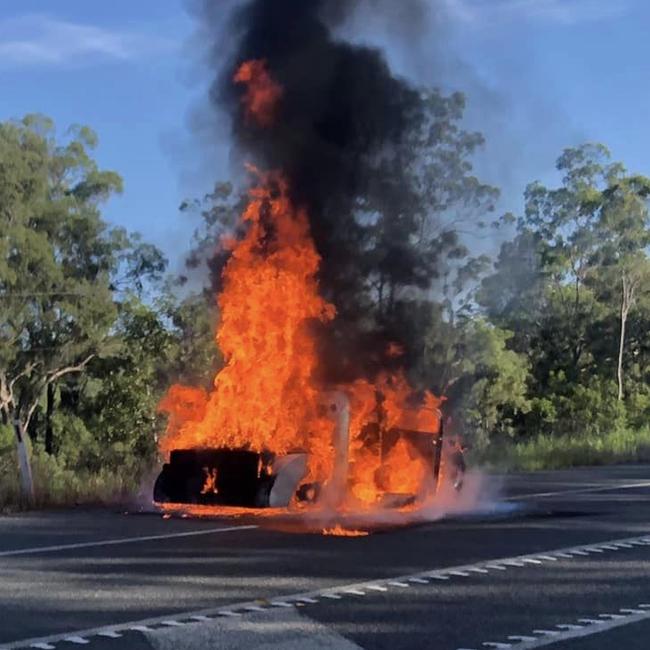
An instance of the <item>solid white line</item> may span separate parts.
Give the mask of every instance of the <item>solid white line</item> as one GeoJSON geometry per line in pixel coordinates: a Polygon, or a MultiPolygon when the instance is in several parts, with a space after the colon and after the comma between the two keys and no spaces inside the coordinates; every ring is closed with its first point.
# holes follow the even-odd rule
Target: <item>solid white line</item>
{"type": "Polygon", "coordinates": [[[527,494],[514,495],[505,498],[506,501],[517,500],[523,500],[533,498],[542,498],[558,496],[563,496],[575,494],[584,494],[608,491],[624,490],[629,489],[650,487],[650,482],[639,482],[619,485],[602,486],[587,488],[579,488],[574,490],[570,490],[553,492],[546,492],[527,494]]]}
{"type": "MultiPolygon", "coordinates": [[[[342,594],[369,596],[369,591],[385,585],[389,582],[406,582],[411,578],[434,579],[445,581],[451,580],[451,575],[441,575],[442,572],[466,572],[476,567],[498,567],[506,563],[514,561],[520,566],[535,570],[532,566],[525,564],[524,559],[540,557],[538,553],[505,558],[495,558],[470,564],[420,572],[407,575],[388,577],[384,579],[336,586],[296,594],[276,596],[270,601],[270,605],[278,607],[282,601],[297,601],[306,597],[339,599],[343,598],[342,594]]],[[[118,624],[113,623],[100,627],[35,638],[18,640],[2,644],[2,650],[11,650],[39,643],[54,643],[72,635],[87,637],[110,631],[123,631],[127,630],[150,631],[152,625],[159,625],[170,617],[169,613],[164,616],[150,618],[139,621],[131,621],[118,624]]],[[[255,600],[246,602],[222,604],[217,608],[207,608],[202,610],[174,613],[175,619],[186,620],[199,616],[241,616],[241,611],[247,607],[260,605],[259,597],[255,600]]],[[[549,549],[545,553],[558,556],[573,550],[586,548],[587,545],[557,549],[549,549]]],[[[650,541],[650,537],[644,536],[606,541],[601,544],[612,544],[616,542],[650,541]]],[[[533,630],[534,634],[559,635],[559,631],[533,630]]],[[[650,617],[650,604],[638,604],[637,608],[647,610],[647,616],[650,617]]],[[[604,620],[600,628],[612,622],[604,620]]],[[[576,559],[569,555],[569,559],[576,559]]]]}
{"type": "Polygon", "coordinates": [[[86,548],[117,545],[150,541],[191,537],[243,530],[257,529],[258,525],[243,525],[237,526],[216,528],[182,532],[138,537],[122,538],[70,544],[29,548],[6,551],[0,551],[0,557],[5,557],[48,553],[86,548]]]}

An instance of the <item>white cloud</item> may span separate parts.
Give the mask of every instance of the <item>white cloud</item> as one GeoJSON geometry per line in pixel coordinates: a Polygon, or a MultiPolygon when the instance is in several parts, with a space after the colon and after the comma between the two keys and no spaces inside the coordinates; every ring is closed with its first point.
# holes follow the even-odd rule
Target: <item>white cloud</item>
{"type": "Polygon", "coordinates": [[[0,66],[61,65],[78,65],[101,61],[125,61],[170,48],[171,42],[158,36],[125,31],[112,30],[91,25],[69,22],[38,14],[34,14],[8,19],[0,22],[0,66]]]}
{"type": "Polygon", "coordinates": [[[543,21],[566,25],[571,25],[584,22],[601,20],[625,13],[630,9],[631,0],[444,0],[450,15],[462,22],[477,25],[497,22],[527,20],[543,21]]]}

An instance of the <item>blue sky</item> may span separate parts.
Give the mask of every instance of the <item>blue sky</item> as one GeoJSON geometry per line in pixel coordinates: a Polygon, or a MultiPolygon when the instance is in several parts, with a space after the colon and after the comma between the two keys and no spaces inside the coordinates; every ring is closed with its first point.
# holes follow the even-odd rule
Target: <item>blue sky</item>
{"type": "MultiPolygon", "coordinates": [[[[650,3],[641,0],[430,0],[432,20],[406,41],[389,18],[363,16],[343,28],[343,34],[352,39],[384,46],[393,68],[414,81],[468,93],[467,125],[485,132],[488,145],[476,162],[481,175],[504,189],[501,209],[519,209],[525,183],[535,179],[554,181],[553,162],[563,148],[587,140],[602,141],[633,170],[650,174],[650,131],[646,124],[650,109],[650,38],[650,3]]],[[[109,220],[139,231],[177,261],[189,244],[193,226],[177,214],[180,199],[197,194],[228,172],[228,144],[225,138],[202,143],[190,127],[196,107],[200,106],[206,78],[197,61],[201,44],[193,37],[194,25],[183,0],[113,0],[107,3],[82,0],[5,0],[0,5],[0,119],[19,117],[28,112],[41,112],[53,117],[62,133],[69,124],[84,123],[97,130],[100,140],[97,156],[102,166],[120,171],[125,180],[125,194],[106,207],[109,220]]],[[[228,6],[234,0],[214,0],[228,6]]]]}

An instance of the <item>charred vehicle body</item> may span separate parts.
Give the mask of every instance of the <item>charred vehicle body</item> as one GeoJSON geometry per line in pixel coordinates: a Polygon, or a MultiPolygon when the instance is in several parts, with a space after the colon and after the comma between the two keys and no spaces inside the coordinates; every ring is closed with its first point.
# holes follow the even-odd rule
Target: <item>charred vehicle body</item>
{"type": "MultiPolygon", "coordinates": [[[[315,503],[329,495],[328,503],[343,501],[347,488],[349,461],[349,407],[345,398],[338,394],[327,404],[335,424],[333,438],[334,461],[332,475],[324,482],[310,482],[306,480],[309,455],[298,449],[283,455],[276,455],[266,451],[258,452],[247,449],[211,448],[172,450],[154,486],[154,501],[159,504],[170,503],[259,508],[274,507],[286,507],[293,502],[315,503]]],[[[422,431],[396,427],[385,429],[375,424],[368,426],[365,434],[379,447],[381,461],[375,480],[382,497],[378,506],[399,507],[414,502],[418,495],[413,493],[395,493],[381,485],[382,477],[389,468],[384,462],[398,445],[406,445],[412,453],[418,456],[421,466],[425,468],[427,484],[435,490],[439,482],[443,449],[443,428],[441,423],[438,431],[422,431]]]]}

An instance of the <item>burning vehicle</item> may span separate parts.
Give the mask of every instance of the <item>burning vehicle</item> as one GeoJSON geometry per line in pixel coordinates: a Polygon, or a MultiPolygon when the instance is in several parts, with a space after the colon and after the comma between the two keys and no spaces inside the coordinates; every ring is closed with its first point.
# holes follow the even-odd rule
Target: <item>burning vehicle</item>
{"type": "MultiPolygon", "coordinates": [[[[161,504],[169,503],[258,508],[276,508],[304,504],[324,504],[330,507],[338,507],[349,501],[349,490],[356,487],[350,480],[349,402],[344,394],[338,393],[322,405],[334,423],[332,450],[334,457],[331,475],[320,481],[307,481],[309,461],[308,454],[301,450],[291,450],[283,455],[276,455],[266,450],[258,452],[247,449],[217,448],[173,449],[154,486],[154,501],[161,504]]],[[[386,429],[375,424],[366,426],[363,435],[367,447],[378,448],[379,462],[372,478],[372,485],[364,487],[374,496],[374,502],[365,505],[388,507],[402,507],[415,503],[418,498],[434,493],[439,483],[443,448],[442,426],[435,432],[420,431],[396,428],[386,429]],[[416,480],[396,485],[391,473],[391,458],[400,449],[407,467],[417,466],[420,472],[416,480]]]]}
{"type": "MultiPolygon", "coordinates": [[[[414,361],[402,336],[407,329],[394,319],[390,327],[368,314],[368,303],[395,302],[394,292],[380,279],[359,276],[359,226],[354,217],[383,158],[408,145],[408,124],[422,112],[422,94],[392,74],[380,52],[334,38],[323,17],[330,3],[325,0],[293,1],[249,0],[233,20],[236,48],[227,73],[217,75],[210,97],[232,117],[232,133],[237,152],[245,155],[252,181],[239,223],[214,244],[221,254],[216,287],[219,321],[215,339],[225,362],[209,389],[182,385],[172,385],[159,406],[169,420],[159,448],[167,460],[153,490],[155,502],[254,507],[308,507],[311,503],[341,510],[407,506],[434,494],[444,478],[443,436],[440,413],[442,399],[409,383],[409,366],[414,361]]],[[[396,164],[392,184],[399,186],[407,168],[396,164]]],[[[206,3],[206,21],[216,20],[212,3],[206,3]]]]}

